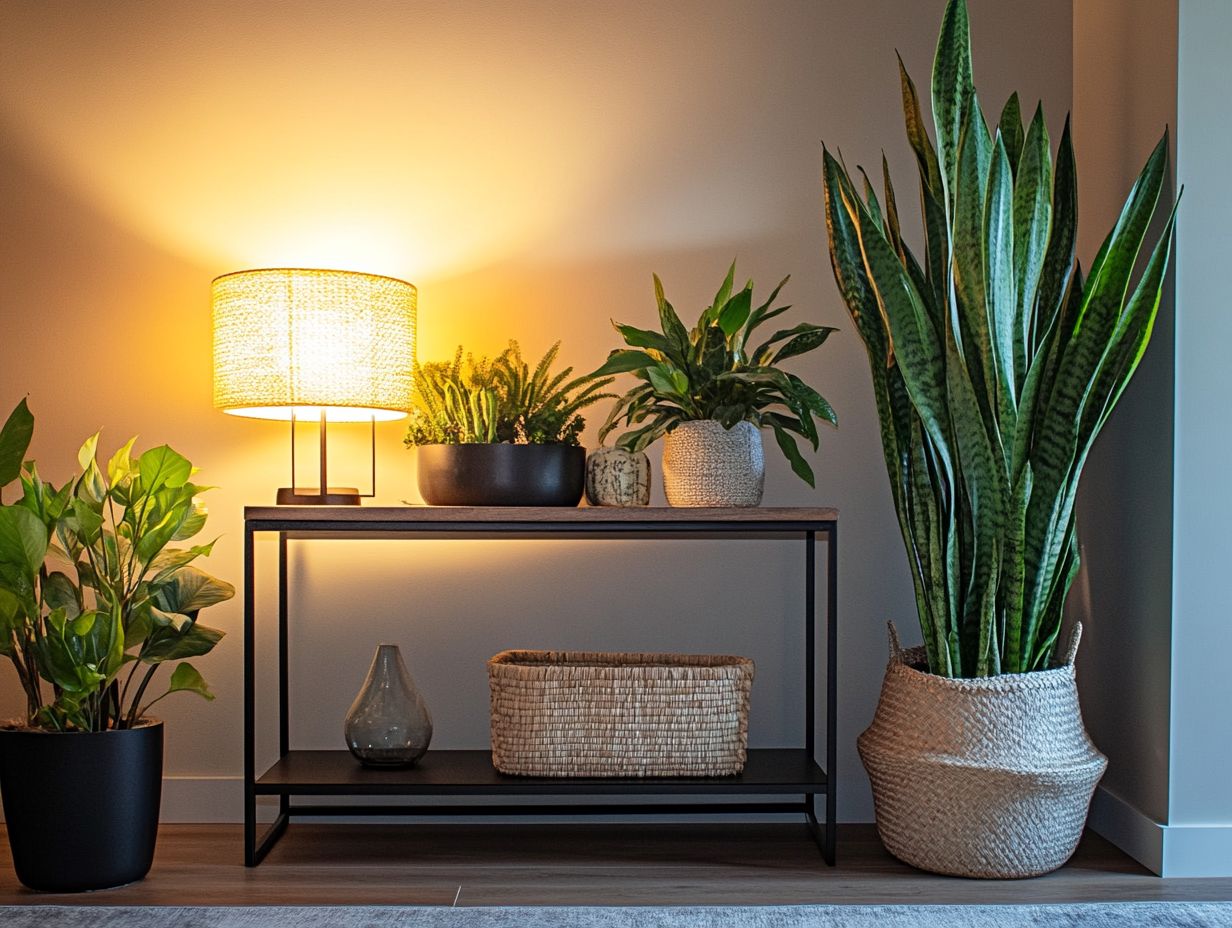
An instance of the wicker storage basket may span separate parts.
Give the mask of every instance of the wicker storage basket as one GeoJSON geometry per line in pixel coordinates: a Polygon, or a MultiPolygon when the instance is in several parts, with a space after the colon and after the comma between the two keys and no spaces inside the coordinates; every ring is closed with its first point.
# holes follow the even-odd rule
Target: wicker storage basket
{"type": "Polygon", "coordinates": [[[754,666],[750,659],[732,656],[538,651],[504,651],[488,661],[491,696],[492,764],[505,774],[565,777],[616,776],[720,776],[741,773],[746,759],[748,709],[754,666]]]}
{"type": "Polygon", "coordinates": [[[1064,665],[1050,670],[977,679],[946,679],[913,668],[924,660],[923,648],[902,650],[891,624],[891,657],[873,724],[858,739],[859,753],[872,782],[878,831],[885,846],[894,856],[918,868],[950,875],[987,878],[1032,877],[1058,868],[1072,855],[1084,828],[1092,793],[1108,763],[1089,740],[1080,715],[1073,662],[1082,627],[1076,627],[1064,665]]]}

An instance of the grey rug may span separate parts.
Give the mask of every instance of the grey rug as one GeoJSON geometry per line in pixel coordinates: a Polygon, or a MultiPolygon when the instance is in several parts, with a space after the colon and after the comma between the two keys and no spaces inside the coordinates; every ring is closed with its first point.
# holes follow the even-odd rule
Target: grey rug
{"type": "Polygon", "coordinates": [[[1232,903],[1103,903],[1024,906],[799,906],[767,907],[459,907],[190,907],[22,906],[0,907],[0,924],[17,928],[1020,928],[1221,928],[1232,925],[1232,903]]]}

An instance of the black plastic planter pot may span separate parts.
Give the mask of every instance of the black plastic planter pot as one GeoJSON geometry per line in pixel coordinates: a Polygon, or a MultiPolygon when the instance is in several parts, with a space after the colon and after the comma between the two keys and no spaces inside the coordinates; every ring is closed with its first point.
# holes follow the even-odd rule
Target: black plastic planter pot
{"type": "Polygon", "coordinates": [[[163,722],[158,722],[135,729],[94,733],[53,733],[23,730],[0,730],[0,784],[10,846],[18,880],[31,889],[54,892],[74,892],[112,887],[142,879],[151,867],[156,841],[161,795],[163,744],[163,722]]]}
{"type": "Polygon", "coordinates": [[[445,506],[577,506],[584,490],[585,468],[585,448],[567,445],[459,444],[455,445],[424,445],[417,448],[418,488],[427,504],[445,506]]]}

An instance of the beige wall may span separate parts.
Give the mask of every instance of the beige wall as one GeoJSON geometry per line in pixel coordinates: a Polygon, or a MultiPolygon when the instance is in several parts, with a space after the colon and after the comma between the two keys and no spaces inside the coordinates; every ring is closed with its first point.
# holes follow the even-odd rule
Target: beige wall
{"type": "MultiPolygon", "coordinates": [[[[651,323],[650,271],[659,271],[678,307],[697,312],[733,256],[765,288],[787,272],[799,316],[845,330],[799,368],[840,410],[842,430],[824,435],[813,493],[771,454],[766,504],[833,504],[841,507],[841,817],[868,820],[872,810],[853,742],[870,717],[885,659],[883,620],[893,617],[915,634],[910,587],[882,467],[865,359],[834,289],[825,252],[818,173],[822,138],[869,166],[887,148],[905,212],[915,200],[899,112],[894,48],[925,86],[942,0],[620,3],[166,2],[152,5],[9,0],[0,6],[0,399],[8,406],[26,391],[40,420],[33,452],[61,479],[80,439],[102,424],[107,448],[136,433],[188,453],[212,484],[212,532],[222,533],[212,570],[239,581],[242,505],[269,502],[287,466],[283,427],[229,418],[210,409],[208,280],[222,271],[273,264],[344,266],[404,277],[420,285],[421,358],[439,357],[460,341],[488,351],[515,335],[534,353],[561,337],[567,361],[590,368],[614,345],[608,318],[651,323]]],[[[329,544],[294,557],[294,735],[299,746],[338,747],[342,718],[379,640],[401,643],[436,715],[439,747],[486,744],[485,657],[506,646],[734,650],[756,658],[752,742],[762,745],[795,743],[801,723],[801,554],[776,543],[491,543],[329,544]]],[[[215,705],[169,700],[168,817],[237,817],[241,710],[240,609],[232,602],[211,617],[233,634],[201,666],[220,695],[215,705]]],[[[991,109],[1016,87],[1028,101],[1043,96],[1055,137],[1071,100],[1071,0],[1041,0],[1024,16],[1013,3],[972,0],[979,89],[991,109]]],[[[380,498],[388,504],[414,495],[412,466],[395,424],[379,432],[380,498]]],[[[6,676],[0,710],[20,709],[6,676]]]]}

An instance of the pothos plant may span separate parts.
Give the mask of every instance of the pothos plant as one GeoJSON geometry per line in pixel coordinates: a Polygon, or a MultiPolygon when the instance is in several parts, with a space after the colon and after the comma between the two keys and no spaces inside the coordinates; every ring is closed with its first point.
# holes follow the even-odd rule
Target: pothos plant
{"type": "Polygon", "coordinates": [[[153,704],[172,692],[189,691],[214,699],[202,675],[186,659],[210,653],[224,632],[198,623],[199,611],[234,596],[234,587],[198,569],[192,562],[210,553],[214,542],[184,547],[170,546],[198,535],[207,519],[198,498],[207,488],[191,481],[197,469],[166,444],[133,455],[133,438],[100,465],[97,433],[83,444],[76,458],[82,472],[58,488],[41,478],[36,462],[24,460],[35,422],[23,399],[0,431],[0,489],[19,480],[21,498],[0,507],[0,653],[11,660],[26,696],[26,724],[47,730],[92,732],[135,727],[153,704]],[[163,691],[149,688],[162,667],[173,667],[163,691]]]}
{"type": "Polygon", "coordinates": [[[728,429],[745,420],[773,430],[778,444],[796,474],[813,487],[814,473],[800,452],[794,436],[801,436],[816,450],[819,442],[816,419],[837,425],[837,416],[828,402],[798,376],[781,368],[782,362],[820,347],[835,329],[806,322],[778,330],[750,348],[753,331],[792,307],[772,305],[790,277],[783,278],[763,304],[753,307],[753,280],[733,295],[735,267],[734,261],[710,306],[703,310],[694,328],[687,329],[666,297],[659,276],[653,276],[661,332],[612,322],[629,348],[613,350],[593,378],[630,371],[640,382],[618,399],[599,434],[600,441],[620,425],[636,426],[619,437],[617,447],[639,452],[686,421],[715,420],[728,429]]]}

